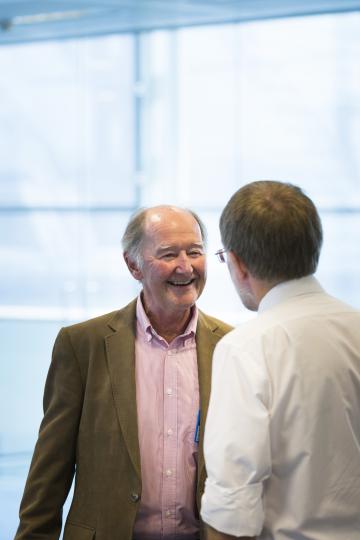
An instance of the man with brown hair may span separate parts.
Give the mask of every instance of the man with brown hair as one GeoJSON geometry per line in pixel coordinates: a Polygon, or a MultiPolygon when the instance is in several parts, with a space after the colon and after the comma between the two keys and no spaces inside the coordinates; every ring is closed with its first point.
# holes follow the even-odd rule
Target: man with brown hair
{"type": "Polygon", "coordinates": [[[232,280],[243,303],[248,309],[258,311],[257,317],[226,335],[216,347],[213,364],[212,388],[205,432],[205,459],[208,476],[200,514],[208,526],[208,540],[242,539],[285,540],[359,540],[360,533],[360,312],[326,294],[313,275],[316,270],[322,242],[321,222],[313,202],[295,185],[274,181],[258,181],[246,185],[234,194],[223,211],[220,222],[221,235],[224,248],[218,253],[227,263],[232,280]]]}

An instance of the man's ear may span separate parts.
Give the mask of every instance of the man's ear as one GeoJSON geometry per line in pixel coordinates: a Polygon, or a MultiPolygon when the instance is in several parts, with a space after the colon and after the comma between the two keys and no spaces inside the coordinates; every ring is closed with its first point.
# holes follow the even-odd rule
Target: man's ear
{"type": "Polygon", "coordinates": [[[141,281],[143,277],[141,270],[139,267],[137,262],[133,259],[133,257],[132,259],[126,251],[123,255],[126,264],[131,274],[136,280],[141,281]]]}
{"type": "Polygon", "coordinates": [[[232,251],[228,251],[227,255],[230,260],[231,264],[235,267],[241,278],[241,279],[245,279],[248,277],[249,273],[247,267],[240,257],[235,253],[232,251]]]}

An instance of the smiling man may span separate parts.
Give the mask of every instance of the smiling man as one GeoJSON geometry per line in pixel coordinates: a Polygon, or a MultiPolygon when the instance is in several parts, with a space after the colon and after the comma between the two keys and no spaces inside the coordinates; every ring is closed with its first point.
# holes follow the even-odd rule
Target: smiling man
{"type": "Polygon", "coordinates": [[[194,540],[203,537],[202,525],[199,520],[199,505],[205,482],[205,471],[203,453],[203,431],[210,391],[211,357],[216,344],[231,328],[224,323],[202,313],[195,304],[204,287],[206,278],[205,229],[199,218],[191,211],[169,206],[160,206],[140,211],[131,218],[123,237],[124,258],[132,276],[142,284],[142,290],[137,299],[121,310],[61,330],[56,340],[44,395],[44,415],[20,510],[20,524],[15,540],[54,540],[59,538],[62,520],[62,508],[75,474],[75,489],[64,532],[64,540],[152,540],[167,539],[194,540]]]}

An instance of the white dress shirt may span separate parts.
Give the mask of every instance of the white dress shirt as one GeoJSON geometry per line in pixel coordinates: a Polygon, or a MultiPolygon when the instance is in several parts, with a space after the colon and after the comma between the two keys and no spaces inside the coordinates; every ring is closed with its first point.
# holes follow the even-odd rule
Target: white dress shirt
{"type": "Polygon", "coordinates": [[[236,536],[257,536],[262,540],[360,540],[360,313],[325,293],[313,276],[283,283],[270,290],[261,302],[257,317],[226,335],[218,344],[214,353],[212,389],[205,433],[204,450],[208,476],[201,511],[203,520],[217,530],[236,536]]]}

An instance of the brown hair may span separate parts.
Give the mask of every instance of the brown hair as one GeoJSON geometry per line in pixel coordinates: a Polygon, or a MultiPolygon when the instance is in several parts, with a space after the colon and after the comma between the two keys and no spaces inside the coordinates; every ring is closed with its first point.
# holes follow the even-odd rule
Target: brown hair
{"type": "Polygon", "coordinates": [[[227,250],[231,250],[242,260],[254,277],[265,280],[287,280],[303,277],[315,272],[317,267],[322,243],[322,228],[320,218],[314,204],[303,192],[300,188],[294,185],[277,181],[255,181],[240,188],[230,199],[223,211],[220,220],[220,228],[223,245],[227,250]]]}

